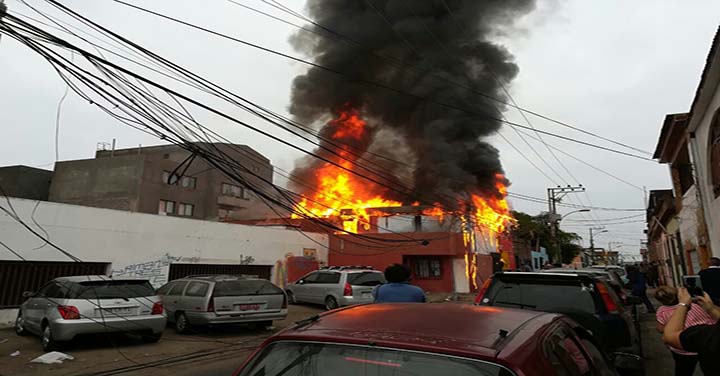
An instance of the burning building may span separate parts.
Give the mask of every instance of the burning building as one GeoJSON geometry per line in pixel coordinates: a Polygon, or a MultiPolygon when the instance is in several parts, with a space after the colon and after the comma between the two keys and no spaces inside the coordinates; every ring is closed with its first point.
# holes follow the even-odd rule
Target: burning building
{"type": "MultiPolygon", "coordinates": [[[[500,129],[506,87],[518,72],[512,57],[504,47],[491,41],[491,36],[515,17],[525,14],[535,6],[532,0],[493,1],[449,0],[414,2],[402,0],[333,1],[327,0],[308,0],[307,8],[315,23],[316,34],[301,32],[290,40],[297,49],[310,55],[319,64],[293,80],[290,112],[300,123],[319,125],[319,146],[313,155],[297,161],[289,188],[302,196],[296,206],[297,216],[319,217],[337,224],[339,229],[331,242],[330,264],[369,264],[382,268],[392,261],[410,264],[416,274],[443,280],[443,285],[427,289],[438,291],[463,291],[477,288],[477,272],[483,263],[493,265],[490,254],[502,255],[501,239],[508,222],[512,220],[506,199],[508,182],[502,168],[497,150],[486,139],[500,129]],[[443,270],[455,276],[446,280],[439,277],[443,270]],[[340,38],[324,36],[330,29],[340,38]]],[[[505,253],[505,265],[510,266],[514,260],[505,253]]]]}

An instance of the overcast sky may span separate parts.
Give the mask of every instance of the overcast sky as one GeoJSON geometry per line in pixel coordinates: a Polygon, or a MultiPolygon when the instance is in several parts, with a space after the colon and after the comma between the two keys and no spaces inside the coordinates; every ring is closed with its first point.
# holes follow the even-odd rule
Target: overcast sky
{"type": "MultiPolygon", "coordinates": [[[[606,0],[602,1],[554,0],[538,2],[538,8],[496,36],[515,56],[520,72],[510,89],[515,101],[522,107],[648,151],[653,152],[664,114],[688,111],[718,22],[719,0],[606,0]]],[[[256,102],[281,112],[287,112],[291,79],[308,68],[300,64],[154,18],[106,0],[94,1],[65,0],[66,4],[124,35],[256,102]]],[[[4,36],[0,42],[0,111],[4,134],[0,139],[0,165],[27,165],[51,169],[55,160],[54,135],[56,109],[66,87],[42,57],[4,36]]],[[[541,143],[527,139],[552,168],[545,165],[513,131],[507,127],[501,132],[553,179],[549,180],[499,137],[491,140],[498,148],[513,192],[536,197],[546,197],[546,189],[556,183],[583,184],[588,193],[576,195],[565,202],[614,208],[644,208],[643,190],[621,183],[562,154],[556,153],[574,177],[564,170],[541,143]]],[[[221,0],[204,2],[172,0],[131,2],[283,52],[298,55],[286,41],[296,29],[221,0]]],[[[158,140],[122,125],[71,93],[62,105],[59,150],[60,160],[92,158],[98,142],[111,142],[114,137],[119,148],[159,144],[158,140]]],[[[667,168],[656,163],[628,158],[545,136],[545,142],[647,190],[671,187],[667,168]]],[[[199,118],[234,142],[250,145],[283,169],[290,170],[300,154],[252,132],[199,113],[199,118]]],[[[642,212],[596,211],[575,214],[562,221],[564,230],[579,232],[587,246],[588,228],[593,221],[622,222],[643,220],[642,212]]],[[[644,223],[606,224],[608,232],[597,237],[596,246],[607,246],[609,241],[624,243],[613,247],[626,252],[638,252],[644,223]]],[[[535,117],[529,117],[533,127],[607,146],[617,147],[535,117]]],[[[535,214],[546,209],[546,205],[511,198],[513,208],[535,214]]],[[[224,103],[218,107],[284,137],[289,137],[224,103]]],[[[299,23],[256,0],[237,0],[299,23]]],[[[10,11],[33,14],[16,0],[7,0],[10,11]]],[[[510,121],[526,124],[518,112],[511,109],[504,114],[510,121]]],[[[283,0],[290,9],[303,10],[304,0],[283,0]]]]}

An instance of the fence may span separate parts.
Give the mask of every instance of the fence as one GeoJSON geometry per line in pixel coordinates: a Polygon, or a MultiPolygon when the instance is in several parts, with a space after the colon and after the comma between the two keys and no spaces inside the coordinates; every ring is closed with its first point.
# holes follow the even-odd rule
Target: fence
{"type": "Polygon", "coordinates": [[[21,294],[25,291],[36,291],[47,282],[55,278],[64,276],[85,275],[107,275],[109,268],[109,263],[64,262],[9,261],[0,261],[0,308],[11,308],[18,307],[24,300],[21,294]]]}
{"type": "Polygon", "coordinates": [[[272,266],[262,265],[251,265],[229,264],[170,264],[169,277],[169,281],[185,277],[189,275],[198,275],[219,274],[238,275],[242,274],[249,275],[256,275],[261,278],[270,279],[272,266]]]}

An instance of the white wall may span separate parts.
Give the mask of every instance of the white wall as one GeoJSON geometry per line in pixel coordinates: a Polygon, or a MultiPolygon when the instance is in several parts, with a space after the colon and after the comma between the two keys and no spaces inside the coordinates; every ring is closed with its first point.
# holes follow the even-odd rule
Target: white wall
{"type": "Polygon", "coordinates": [[[695,183],[700,185],[703,198],[703,206],[705,209],[705,217],[708,229],[711,244],[710,245],[713,256],[720,257],[720,198],[715,199],[710,174],[710,152],[709,147],[710,127],[716,112],[720,107],[720,91],[718,87],[709,87],[713,84],[709,82],[704,90],[710,90],[714,91],[712,97],[708,103],[707,107],[697,109],[705,112],[693,114],[693,118],[700,120],[695,130],[695,139],[690,139],[691,155],[695,169],[696,175],[699,181],[695,183]]]}
{"type": "MultiPolygon", "coordinates": [[[[310,233],[303,234],[295,230],[267,228],[154,215],[11,198],[10,202],[22,220],[42,235],[47,231],[48,239],[63,249],[84,261],[112,263],[113,275],[138,275],[148,277],[155,286],[166,282],[170,263],[237,263],[274,266],[284,262],[286,255],[302,256],[305,249],[315,249],[319,261],[327,263],[328,236],[324,234],[310,233]]],[[[0,211],[0,240],[28,260],[41,261],[70,261],[67,257],[41,240],[4,213],[0,211]]],[[[18,260],[15,256],[0,245],[0,260],[18,260]]],[[[8,203],[0,198],[0,206],[9,209],[8,203]]]]}
{"type": "Polygon", "coordinates": [[[454,287],[456,292],[461,293],[470,293],[470,283],[466,275],[466,267],[465,260],[461,258],[452,258],[452,270],[454,282],[454,287]]]}

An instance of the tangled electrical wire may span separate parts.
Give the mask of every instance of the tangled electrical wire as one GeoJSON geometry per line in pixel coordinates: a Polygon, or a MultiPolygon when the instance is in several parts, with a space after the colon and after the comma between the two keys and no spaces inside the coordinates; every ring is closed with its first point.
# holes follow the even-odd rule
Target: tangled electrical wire
{"type": "MultiPolygon", "coordinates": [[[[273,184],[271,178],[263,177],[238,161],[231,153],[235,146],[219,134],[200,124],[181,103],[184,102],[251,129],[270,138],[342,168],[337,162],[317,154],[309,152],[293,144],[157,82],[140,73],[121,66],[8,13],[0,25],[0,31],[15,39],[45,58],[73,91],[86,100],[122,123],[176,145],[203,159],[211,166],[250,190],[263,201],[278,209],[308,220],[334,231],[343,231],[336,224],[306,212],[297,203],[302,196],[273,184]],[[67,50],[80,57],[89,64],[92,70],[64,57],[55,48],[67,50]],[[176,107],[160,99],[161,94],[175,102],[176,107]],[[222,143],[231,149],[219,147],[222,143]]],[[[292,121],[234,94],[110,31],[54,1],[49,2],[65,12],[118,41],[170,72],[179,80],[197,89],[229,102],[304,139],[310,139],[276,120],[282,120],[297,127],[292,121]]],[[[407,195],[415,194],[380,172],[356,163],[359,169],[366,169],[371,176],[359,174],[364,178],[407,195]]],[[[409,237],[402,239],[385,239],[359,234],[352,234],[376,245],[386,243],[419,242],[409,237]]],[[[59,27],[86,42],[86,39],[58,24],[59,27]]],[[[336,150],[330,149],[325,152],[342,157],[336,150]]],[[[346,169],[350,172],[358,174],[356,170],[346,169]]]]}

